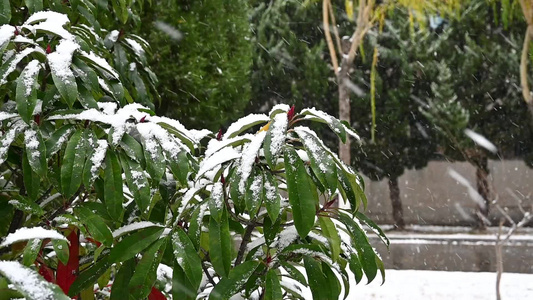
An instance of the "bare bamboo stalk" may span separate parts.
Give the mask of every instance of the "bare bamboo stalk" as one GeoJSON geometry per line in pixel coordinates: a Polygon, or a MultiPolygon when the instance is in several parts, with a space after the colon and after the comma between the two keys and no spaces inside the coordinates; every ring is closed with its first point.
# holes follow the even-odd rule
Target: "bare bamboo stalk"
{"type": "Polygon", "coordinates": [[[332,63],[334,71],[334,72],[337,76],[339,72],[339,65],[336,52],[335,49],[331,35],[330,29],[329,14],[328,12],[329,0],[324,0],[323,3],[323,27],[326,40],[332,63]]]}

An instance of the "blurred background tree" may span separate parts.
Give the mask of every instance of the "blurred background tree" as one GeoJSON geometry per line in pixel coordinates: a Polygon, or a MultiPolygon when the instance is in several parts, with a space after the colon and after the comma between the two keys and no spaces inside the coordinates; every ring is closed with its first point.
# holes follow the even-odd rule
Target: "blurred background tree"
{"type": "Polygon", "coordinates": [[[250,99],[250,68],[252,64],[252,35],[250,31],[248,1],[242,0],[225,1],[219,0],[194,1],[188,0],[156,0],[151,7],[148,7],[142,21],[142,31],[154,51],[150,63],[159,78],[158,89],[161,95],[161,102],[157,107],[157,112],[180,120],[189,128],[206,128],[212,130],[217,130],[229,121],[243,115],[243,111],[250,99]]]}

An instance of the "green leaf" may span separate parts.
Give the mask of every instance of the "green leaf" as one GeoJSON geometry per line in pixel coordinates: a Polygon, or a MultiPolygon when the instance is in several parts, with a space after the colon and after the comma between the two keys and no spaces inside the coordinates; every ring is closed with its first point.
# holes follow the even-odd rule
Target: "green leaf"
{"type": "Polygon", "coordinates": [[[100,289],[102,289],[108,285],[111,278],[111,268],[109,268],[97,279],[97,283],[100,289]]]}
{"type": "Polygon", "coordinates": [[[220,222],[223,214],[224,204],[224,197],[223,184],[219,182],[218,182],[214,184],[208,201],[210,213],[210,217],[216,221],[216,222],[220,222]]]}
{"type": "Polygon", "coordinates": [[[235,267],[230,273],[228,277],[222,279],[215,287],[211,292],[209,296],[209,300],[226,300],[239,292],[246,282],[250,277],[258,266],[259,266],[260,262],[256,261],[247,261],[235,267]]]}
{"type": "Polygon", "coordinates": [[[263,193],[264,193],[264,200],[268,215],[272,221],[276,221],[280,213],[281,206],[280,205],[281,201],[281,197],[278,188],[277,182],[274,176],[271,172],[265,172],[265,177],[263,193]]]}
{"type": "Polygon", "coordinates": [[[69,198],[75,194],[81,185],[82,180],[83,166],[85,159],[85,150],[83,146],[83,142],[81,139],[82,131],[78,129],[72,136],[67,144],[61,168],[61,185],[62,193],[65,198],[69,198]]]}
{"type": "Polygon", "coordinates": [[[157,124],[168,131],[170,134],[174,135],[193,152],[195,151],[195,142],[190,138],[179,130],[172,126],[164,122],[158,122],[157,124]]]}
{"type": "Polygon", "coordinates": [[[58,259],[65,265],[67,265],[69,258],[69,246],[67,241],[63,240],[54,239],[52,242],[54,250],[58,259]]]}
{"type": "Polygon", "coordinates": [[[336,118],[325,113],[321,111],[318,111],[314,109],[304,109],[301,113],[302,115],[313,116],[307,118],[308,120],[317,121],[322,123],[326,123],[331,129],[341,140],[344,144],[346,141],[346,130],[343,124],[336,118]]]}
{"type": "Polygon", "coordinates": [[[270,124],[266,134],[263,146],[265,158],[271,169],[275,166],[278,153],[282,146],[285,141],[286,132],[288,124],[288,120],[286,114],[280,114],[275,116],[274,116],[273,120],[268,124],[270,124]]]}
{"type": "Polygon", "coordinates": [[[230,126],[224,135],[224,138],[227,139],[232,138],[238,136],[242,132],[250,128],[263,123],[270,121],[270,118],[265,115],[250,115],[245,117],[244,117],[230,125],[230,126]]]}
{"type": "Polygon", "coordinates": [[[11,18],[11,11],[10,0],[0,0],[0,24],[9,24],[9,22],[11,18]]]}
{"type": "Polygon", "coordinates": [[[177,227],[172,234],[172,241],[174,257],[181,268],[182,268],[194,291],[196,291],[200,285],[202,278],[203,274],[202,269],[202,264],[200,259],[193,244],[187,235],[181,227],[177,227]]]}
{"type": "MultiPolygon", "coordinates": [[[[42,241],[41,239],[33,239],[28,241],[23,251],[23,262],[22,260],[23,265],[30,267],[35,261],[41,249],[42,241]]],[[[52,240],[55,241],[57,240],[52,240]]]]}
{"type": "Polygon", "coordinates": [[[245,204],[244,199],[244,195],[241,194],[239,187],[239,182],[241,181],[241,177],[235,168],[234,171],[232,175],[231,174],[230,195],[232,200],[235,206],[236,210],[243,212],[244,210],[245,204]]]}
{"type": "Polygon", "coordinates": [[[137,266],[129,284],[129,295],[134,297],[136,299],[143,299],[147,297],[156,280],[156,274],[157,268],[162,258],[167,242],[166,238],[157,241],[147,248],[137,266]]]}
{"type": "Polygon", "coordinates": [[[112,5],[115,13],[118,19],[125,25],[128,19],[128,7],[126,1],[127,0],[112,0],[112,5]]]}
{"type": "Polygon", "coordinates": [[[184,271],[176,261],[173,268],[172,289],[172,293],[173,299],[194,300],[196,299],[197,291],[192,285],[186,275],[184,271]]]}
{"type": "Polygon", "coordinates": [[[225,207],[221,214],[221,221],[217,222],[214,218],[210,218],[209,227],[209,253],[213,267],[218,274],[224,278],[228,276],[231,266],[231,249],[232,247],[227,214],[225,207]]]}
{"type": "MultiPolygon", "coordinates": [[[[83,138],[87,144],[87,158],[84,165],[83,173],[82,178],[82,182],[86,188],[90,188],[92,185],[97,174],[99,170],[99,167],[94,165],[95,161],[93,161],[95,158],[101,156],[99,155],[107,149],[104,148],[105,144],[101,144],[93,130],[87,127],[84,132],[83,138]],[[96,152],[98,148],[98,153],[96,152]],[[93,166],[95,169],[93,171],[93,166]],[[95,173],[93,177],[93,172],[95,173]]],[[[104,140],[100,140],[104,143],[108,143],[104,140]]]]}
{"type": "Polygon", "coordinates": [[[42,11],[43,9],[43,1],[41,0],[24,0],[26,7],[27,7],[30,14],[30,15],[36,12],[42,11]]]}
{"type": "Polygon", "coordinates": [[[19,292],[23,295],[25,299],[34,300],[39,300],[44,299],[42,295],[46,295],[48,299],[65,300],[70,299],[64,294],[59,286],[48,282],[35,271],[15,261],[0,261],[0,274],[9,280],[19,292]],[[32,284],[28,284],[29,280],[32,284]]]}
{"type": "Polygon", "coordinates": [[[370,244],[366,235],[362,228],[354,221],[351,217],[344,213],[338,213],[339,220],[347,227],[349,233],[352,237],[352,243],[357,252],[359,260],[369,283],[374,279],[377,273],[377,267],[375,259],[376,255],[373,248],[370,244]]]}
{"type": "Polygon", "coordinates": [[[280,281],[277,274],[276,275],[275,269],[271,269],[267,272],[266,279],[266,284],[264,298],[266,300],[280,300],[283,298],[280,281]]]}
{"type": "Polygon", "coordinates": [[[291,264],[285,261],[279,261],[282,267],[287,271],[291,278],[297,281],[303,285],[308,287],[308,285],[307,281],[305,277],[300,271],[300,270],[291,264]]]}
{"type": "MultiPolygon", "coordinates": [[[[171,171],[178,180],[183,186],[187,186],[187,176],[189,172],[189,165],[187,155],[185,151],[183,151],[178,154],[176,159],[170,159],[169,164],[171,171]]],[[[168,158],[171,155],[167,155],[168,158]]]]}
{"type": "Polygon", "coordinates": [[[264,188],[263,180],[263,176],[259,169],[255,168],[252,174],[248,179],[246,190],[245,199],[246,207],[250,216],[250,218],[254,218],[256,215],[263,202],[263,198],[265,194],[263,190],[264,188]]]}
{"type": "Polygon", "coordinates": [[[28,197],[32,202],[36,200],[39,194],[40,186],[40,178],[38,174],[34,172],[29,163],[27,155],[26,156],[24,152],[22,164],[23,178],[25,190],[28,197]]]}
{"type": "Polygon", "coordinates": [[[150,189],[148,179],[147,179],[143,169],[141,168],[140,164],[129,158],[125,155],[121,154],[120,160],[125,174],[127,184],[141,213],[144,214],[147,210],[150,205],[150,189]]]}
{"type": "Polygon", "coordinates": [[[24,121],[28,124],[30,124],[37,101],[37,78],[39,74],[41,68],[39,60],[32,60],[21,73],[17,80],[16,93],[16,97],[17,110],[24,121]]]}
{"type": "Polygon", "coordinates": [[[356,215],[357,218],[368,226],[372,231],[378,235],[383,243],[388,247],[390,246],[390,242],[383,231],[378,225],[365,215],[361,212],[357,212],[356,215]]]}
{"type": "Polygon", "coordinates": [[[110,256],[106,254],[100,257],[99,261],[89,267],[80,273],[69,289],[68,296],[73,297],[78,294],[83,290],[94,285],[97,281],[100,276],[105,273],[112,264],[109,259],[110,256]]]}
{"type": "Polygon", "coordinates": [[[124,238],[112,248],[109,257],[110,262],[114,263],[124,261],[134,257],[149,246],[155,241],[159,239],[165,228],[155,227],[150,227],[148,228],[144,228],[137,231],[124,238]]]}
{"type": "Polygon", "coordinates": [[[284,160],[287,179],[287,185],[289,197],[289,202],[291,206],[296,229],[301,238],[305,238],[313,226],[315,222],[316,206],[318,202],[317,194],[314,191],[314,186],[306,171],[303,163],[296,152],[293,147],[286,147],[284,160]]]}
{"type": "Polygon", "coordinates": [[[188,235],[195,248],[195,249],[199,249],[200,241],[201,229],[203,225],[202,219],[203,219],[204,212],[203,205],[200,204],[196,206],[196,207],[192,213],[190,220],[188,232],[188,235]]]}
{"type": "Polygon", "coordinates": [[[46,150],[46,155],[47,159],[51,158],[53,154],[54,154],[61,149],[62,145],[67,141],[69,136],[72,132],[73,130],[72,129],[73,125],[68,124],[66,125],[59,128],[59,129],[52,133],[52,135],[46,140],[45,145],[47,152],[46,150]]]}
{"type": "Polygon", "coordinates": [[[357,285],[362,279],[364,273],[358,257],[354,252],[350,257],[349,262],[350,269],[354,275],[356,282],[357,285]]]}
{"type": "Polygon", "coordinates": [[[304,264],[309,282],[309,286],[311,290],[314,300],[318,300],[339,299],[333,297],[331,293],[331,287],[326,284],[327,281],[325,276],[322,271],[321,264],[313,258],[305,256],[304,259],[304,264]]]}
{"type": "Polygon", "coordinates": [[[357,183],[355,175],[344,171],[341,171],[337,173],[338,176],[339,190],[344,199],[348,199],[350,206],[351,211],[353,212],[357,211],[361,203],[360,193],[362,193],[361,189],[357,183]]]}
{"type": "Polygon", "coordinates": [[[335,162],[326,149],[323,143],[319,140],[317,136],[306,130],[295,130],[300,137],[310,158],[311,166],[313,172],[319,180],[322,185],[328,188],[331,193],[335,192],[337,188],[337,167],[335,162]]]}
{"type": "Polygon", "coordinates": [[[114,151],[108,149],[106,153],[105,163],[104,188],[104,192],[105,204],[108,212],[111,217],[115,220],[120,220],[123,210],[123,192],[122,169],[118,158],[114,151]]]}
{"type": "Polygon", "coordinates": [[[54,84],[62,97],[66,102],[71,109],[78,98],[78,90],[76,81],[73,72],[62,72],[61,75],[57,74],[59,68],[51,68],[51,72],[54,84]]]}
{"type": "Polygon", "coordinates": [[[147,142],[151,144],[148,148],[147,143],[144,139],[142,141],[145,154],[144,156],[146,161],[146,169],[153,181],[157,183],[160,181],[164,174],[166,165],[164,157],[162,152],[161,147],[157,142],[153,140],[147,142]]]}
{"type": "Polygon", "coordinates": [[[45,144],[39,129],[29,129],[25,131],[25,142],[26,154],[29,163],[34,172],[38,174],[42,178],[46,177],[48,165],[47,165],[45,144]]]}
{"type": "Polygon", "coordinates": [[[124,134],[119,144],[128,156],[132,159],[136,161],[141,164],[141,165],[144,169],[146,165],[146,162],[144,158],[143,149],[142,145],[135,139],[130,135],[128,134],[124,134]]]}
{"type": "Polygon", "coordinates": [[[89,209],[85,207],[78,207],[74,209],[75,214],[79,217],[80,221],[87,226],[87,229],[94,239],[102,243],[109,248],[113,243],[113,237],[111,231],[105,223],[103,218],[99,215],[93,212],[89,209]]]}
{"type": "Polygon", "coordinates": [[[341,291],[341,286],[339,282],[337,277],[328,264],[324,262],[322,262],[322,272],[326,280],[324,285],[326,285],[329,287],[330,295],[327,299],[339,299],[339,298],[341,291]]]}
{"type": "Polygon", "coordinates": [[[319,217],[319,221],[321,230],[323,235],[328,239],[330,251],[331,251],[331,257],[333,262],[336,262],[339,257],[341,249],[341,241],[337,230],[334,224],[329,217],[319,217]]]}
{"type": "Polygon", "coordinates": [[[135,257],[122,263],[122,265],[119,270],[115,277],[111,290],[111,294],[110,299],[113,300],[123,300],[125,295],[129,294],[129,283],[132,276],[133,276],[136,264],[135,261],[135,257]]]}

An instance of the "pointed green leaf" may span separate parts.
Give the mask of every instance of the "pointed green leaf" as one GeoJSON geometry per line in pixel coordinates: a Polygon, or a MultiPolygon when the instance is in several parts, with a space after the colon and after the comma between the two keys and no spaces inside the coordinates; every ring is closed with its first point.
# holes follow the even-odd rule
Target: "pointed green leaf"
{"type": "Polygon", "coordinates": [[[263,188],[265,205],[269,216],[272,221],[276,221],[280,213],[281,206],[280,205],[281,201],[281,197],[278,188],[277,182],[274,176],[271,172],[265,172],[264,190],[263,188]]]}
{"type": "Polygon", "coordinates": [[[109,260],[109,255],[100,256],[99,261],[82,271],[73,283],[70,288],[68,294],[69,296],[73,297],[78,294],[83,290],[89,287],[93,287],[97,282],[98,278],[108,270],[112,263],[109,260]]]}
{"type": "Polygon", "coordinates": [[[337,277],[328,264],[324,262],[322,262],[322,272],[326,280],[323,285],[327,285],[329,288],[330,294],[328,298],[329,299],[339,299],[339,298],[341,291],[341,287],[340,282],[339,282],[337,277]]]}
{"type": "Polygon", "coordinates": [[[211,292],[208,299],[211,300],[226,300],[239,292],[261,262],[255,261],[247,261],[235,267],[230,273],[228,277],[222,279],[215,287],[211,292]]]}
{"type": "Polygon", "coordinates": [[[27,299],[32,300],[48,299],[65,300],[70,299],[64,294],[59,286],[48,282],[35,271],[15,261],[0,261],[0,274],[9,280],[14,287],[27,299]],[[31,281],[31,285],[27,283],[31,281]]]}
{"type": "MultiPolygon", "coordinates": [[[[185,151],[181,151],[177,156],[176,159],[172,159],[168,160],[171,171],[178,180],[183,186],[187,186],[187,178],[189,171],[189,167],[187,155],[185,151]]],[[[167,155],[167,157],[172,157],[169,155],[167,155]]]]}
{"type": "Polygon", "coordinates": [[[143,146],[145,154],[144,156],[146,161],[146,169],[153,181],[157,183],[160,181],[164,174],[166,165],[164,157],[162,152],[161,147],[155,140],[149,141],[145,141],[143,138],[143,146]]]}
{"type": "MultiPolygon", "coordinates": [[[[43,178],[46,177],[47,171],[48,166],[47,165],[45,144],[41,134],[40,130],[29,129],[25,131],[24,138],[27,158],[30,165],[34,172],[43,178]]],[[[83,155],[83,147],[81,151],[83,155]]]]}
{"type": "Polygon", "coordinates": [[[350,269],[354,275],[356,282],[357,285],[362,279],[364,273],[359,260],[358,256],[354,253],[350,256],[349,263],[350,269]]]}
{"type": "Polygon", "coordinates": [[[125,237],[112,248],[109,257],[110,262],[119,262],[127,260],[134,257],[149,246],[155,241],[160,238],[165,228],[155,227],[147,227],[139,230],[125,237]]]}
{"type": "Polygon", "coordinates": [[[339,235],[336,228],[334,224],[329,217],[319,217],[320,228],[322,229],[322,233],[328,240],[331,253],[332,262],[336,262],[340,254],[341,248],[340,249],[341,241],[339,235]]]}
{"type": "Polygon", "coordinates": [[[189,280],[184,271],[176,261],[173,268],[172,289],[172,293],[173,299],[195,300],[197,295],[197,291],[192,285],[189,280]]]}
{"type": "Polygon", "coordinates": [[[78,129],[71,137],[67,145],[63,159],[63,162],[61,168],[61,185],[62,193],[65,198],[69,198],[75,194],[81,185],[82,179],[83,166],[85,159],[85,150],[83,146],[83,142],[81,140],[82,131],[78,129]]]}
{"type": "Polygon", "coordinates": [[[144,157],[143,148],[141,144],[129,134],[124,134],[121,141],[120,140],[120,145],[127,155],[132,159],[140,163],[143,168],[147,165],[146,164],[144,157]]]}
{"type": "Polygon", "coordinates": [[[383,231],[378,225],[365,215],[361,212],[357,212],[356,215],[357,218],[368,226],[375,234],[379,236],[382,242],[388,247],[390,246],[390,242],[383,231]]]}
{"type": "Polygon", "coordinates": [[[264,142],[263,146],[264,150],[264,154],[268,164],[272,168],[275,166],[278,154],[282,146],[285,141],[287,128],[288,124],[288,119],[286,114],[281,113],[275,115],[273,119],[270,123],[264,142]]]}
{"type": "Polygon", "coordinates": [[[24,0],[26,7],[27,7],[30,14],[30,15],[43,10],[43,0],[24,0]]]}
{"type": "Polygon", "coordinates": [[[313,300],[318,300],[339,299],[332,297],[330,289],[331,287],[326,284],[327,281],[321,267],[321,264],[313,258],[305,256],[304,259],[304,264],[308,279],[310,288],[313,296],[313,300]]]}
{"type": "Polygon", "coordinates": [[[122,265],[116,274],[111,290],[111,294],[110,299],[113,300],[123,300],[125,295],[129,294],[129,283],[132,276],[133,276],[136,265],[135,259],[133,258],[122,263],[122,265]]]}
{"type": "Polygon", "coordinates": [[[67,241],[65,240],[61,240],[55,239],[53,240],[52,241],[53,247],[57,257],[64,265],[67,265],[69,258],[69,246],[67,241]]]}
{"type": "Polygon", "coordinates": [[[220,222],[223,214],[224,205],[224,197],[223,184],[220,182],[216,182],[218,183],[213,184],[213,186],[209,200],[209,206],[210,214],[211,218],[215,220],[216,222],[220,222]]]}
{"type": "Polygon", "coordinates": [[[9,22],[11,18],[11,11],[10,0],[0,0],[0,24],[9,24],[9,22]]]}
{"type": "Polygon", "coordinates": [[[73,210],[82,223],[86,225],[88,231],[92,236],[96,240],[102,243],[106,246],[110,247],[113,242],[113,237],[111,232],[101,216],[93,212],[89,209],[85,207],[78,207],[73,210]]]}
{"type": "Polygon", "coordinates": [[[294,266],[290,263],[283,261],[280,260],[280,263],[286,271],[287,271],[291,278],[297,281],[303,285],[308,286],[307,280],[306,280],[305,276],[301,273],[299,269],[294,266]]]}
{"type": "Polygon", "coordinates": [[[129,295],[136,299],[143,299],[147,297],[156,280],[156,274],[157,268],[162,258],[167,242],[166,238],[157,241],[147,248],[137,266],[129,284],[129,295]]]}
{"type": "Polygon", "coordinates": [[[149,183],[144,172],[139,163],[136,162],[125,155],[121,154],[120,159],[125,175],[127,184],[141,213],[145,213],[150,205],[150,196],[151,198],[149,183]]]}
{"type": "Polygon", "coordinates": [[[115,220],[119,220],[121,217],[123,209],[123,192],[122,169],[118,158],[114,151],[108,149],[106,153],[105,163],[104,190],[105,204],[108,212],[111,217],[115,220]]]}
{"type": "Polygon", "coordinates": [[[280,281],[277,274],[276,275],[275,269],[271,269],[267,272],[266,279],[266,284],[264,298],[266,300],[280,300],[283,298],[280,281]]]}
{"type": "Polygon", "coordinates": [[[303,163],[296,152],[293,147],[285,147],[285,167],[287,178],[287,185],[289,197],[289,202],[291,206],[294,220],[295,226],[300,237],[305,238],[313,226],[315,222],[316,206],[318,202],[317,194],[313,192],[314,187],[306,171],[303,163]]]}
{"type": "Polygon", "coordinates": [[[17,80],[16,93],[16,99],[17,109],[21,117],[26,123],[30,124],[30,120],[32,120],[33,113],[37,103],[37,78],[39,74],[41,68],[41,64],[38,60],[34,60],[29,63],[21,73],[17,80]]]}
{"type": "Polygon", "coordinates": [[[252,174],[248,179],[246,190],[245,199],[246,207],[250,216],[250,218],[254,218],[257,213],[263,202],[263,198],[265,194],[263,190],[264,189],[263,176],[262,172],[259,171],[259,169],[255,168],[252,174]]]}
{"type": "Polygon", "coordinates": [[[203,276],[201,260],[196,251],[193,244],[187,235],[182,228],[177,227],[172,234],[172,238],[173,252],[176,260],[179,265],[183,270],[187,278],[191,284],[194,291],[196,291],[200,285],[203,276]]]}
{"type": "Polygon", "coordinates": [[[78,90],[76,81],[74,75],[70,69],[69,65],[69,71],[67,72],[58,73],[62,71],[61,68],[51,68],[52,78],[57,89],[62,97],[66,102],[70,108],[72,108],[77,99],[78,95],[78,90]]]}
{"type": "Polygon", "coordinates": [[[62,146],[68,139],[70,135],[73,131],[73,125],[68,124],[57,129],[45,142],[46,151],[46,155],[47,159],[51,158],[53,154],[60,150],[62,146]]]}
{"type": "Polygon", "coordinates": [[[23,178],[24,186],[28,197],[32,202],[36,200],[39,194],[40,184],[40,178],[38,174],[34,172],[29,163],[27,155],[23,154],[23,160],[22,164],[23,178]]]}
{"type": "Polygon", "coordinates": [[[221,214],[221,221],[217,222],[214,218],[210,218],[209,229],[209,253],[213,267],[218,274],[223,277],[227,277],[229,273],[231,265],[231,239],[226,209],[224,208],[221,214]]]}
{"type": "MultiPolygon", "coordinates": [[[[35,261],[41,249],[42,241],[41,239],[31,239],[33,240],[29,240],[23,251],[23,265],[30,267],[35,261]]],[[[52,240],[55,241],[57,240],[52,240]]]]}

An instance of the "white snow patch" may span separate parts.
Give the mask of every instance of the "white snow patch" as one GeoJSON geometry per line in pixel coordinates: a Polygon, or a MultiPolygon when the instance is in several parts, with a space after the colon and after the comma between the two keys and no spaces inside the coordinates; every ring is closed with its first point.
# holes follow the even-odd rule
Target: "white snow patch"
{"type": "Polygon", "coordinates": [[[132,223],[119,228],[112,233],[113,237],[116,238],[122,235],[127,233],[145,228],[152,227],[163,227],[162,225],[147,221],[142,221],[140,222],[132,223]]]}
{"type": "Polygon", "coordinates": [[[38,273],[30,269],[15,261],[0,261],[0,272],[18,289],[22,291],[29,296],[30,299],[34,299],[51,300],[55,299],[54,294],[54,290],[60,290],[57,286],[44,280],[38,273]]]}
{"type": "Polygon", "coordinates": [[[46,239],[48,238],[53,239],[66,240],[66,238],[55,230],[51,230],[45,229],[41,227],[34,227],[32,228],[20,228],[13,233],[10,233],[0,245],[0,247],[4,247],[20,241],[23,241],[33,239],[46,239]]]}
{"type": "Polygon", "coordinates": [[[239,167],[237,171],[240,173],[239,191],[244,194],[246,182],[251,172],[257,156],[259,150],[263,142],[267,132],[265,131],[261,131],[255,135],[247,145],[243,151],[242,154],[239,167]]]}
{"type": "Polygon", "coordinates": [[[266,122],[270,120],[271,119],[267,116],[263,114],[251,114],[241,118],[235,122],[230,125],[223,138],[224,139],[230,138],[238,134],[242,129],[244,127],[250,124],[258,122],[266,122]]]}
{"type": "Polygon", "coordinates": [[[234,149],[230,147],[226,147],[219,151],[208,158],[204,159],[200,164],[200,167],[196,179],[200,178],[203,174],[226,162],[240,157],[240,154],[234,149]]]}
{"type": "Polygon", "coordinates": [[[68,83],[74,76],[73,72],[70,68],[72,61],[72,57],[75,51],[79,50],[80,46],[72,40],[62,40],[57,47],[55,52],[48,54],[48,59],[50,67],[55,75],[60,79],[68,83]]]}

